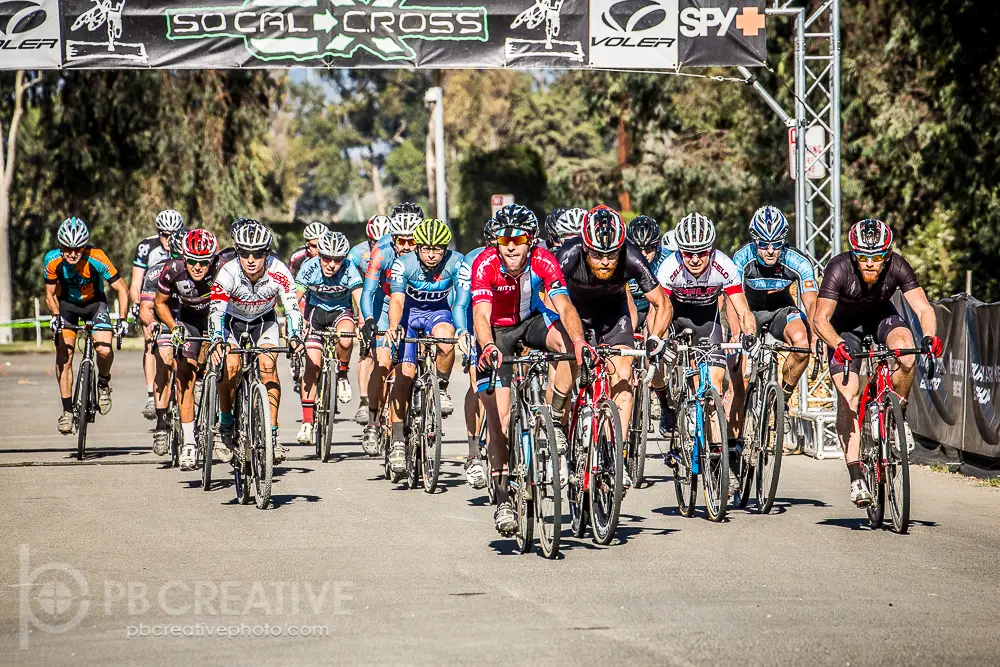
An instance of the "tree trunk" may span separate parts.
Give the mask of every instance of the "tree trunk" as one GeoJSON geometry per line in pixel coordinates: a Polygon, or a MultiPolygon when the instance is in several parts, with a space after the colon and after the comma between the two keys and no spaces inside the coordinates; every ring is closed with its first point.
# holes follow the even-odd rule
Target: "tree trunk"
{"type": "Polygon", "coordinates": [[[624,185],[624,171],[628,165],[628,158],[631,151],[631,142],[626,125],[626,115],[628,107],[628,97],[626,96],[620,110],[619,121],[617,129],[617,168],[619,183],[619,208],[622,213],[631,211],[631,204],[630,195],[624,185]]]}
{"type": "Polygon", "coordinates": [[[427,180],[429,204],[432,209],[436,209],[436,165],[434,141],[434,132],[433,113],[429,117],[425,151],[425,165],[427,180]]]}
{"type": "Polygon", "coordinates": [[[376,204],[376,212],[380,215],[385,215],[387,210],[387,205],[386,196],[384,191],[378,166],[375,164],[374,160],[369,159],[368,163],[368,167],[371,178],[373,193],[376,204]]]}

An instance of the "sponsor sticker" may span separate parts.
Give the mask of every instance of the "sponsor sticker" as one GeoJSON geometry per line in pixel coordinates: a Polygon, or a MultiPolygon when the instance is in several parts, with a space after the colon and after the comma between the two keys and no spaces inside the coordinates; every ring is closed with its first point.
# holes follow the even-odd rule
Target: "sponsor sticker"
{"type": "Polygon", "coordinates": [[[590,65],[594,67],[604,67],[638,69],[651,68],[675,68],[678,64],[678,0],[590,0],[590,65]]]}
{"type": "Polygon", "coordinates": [[[2,0],[0,4],[0,60],[3,64],[3,69],[42,69],[57,68],[61,66],[60,27],[58,1],[54,0],[2,0]]]}

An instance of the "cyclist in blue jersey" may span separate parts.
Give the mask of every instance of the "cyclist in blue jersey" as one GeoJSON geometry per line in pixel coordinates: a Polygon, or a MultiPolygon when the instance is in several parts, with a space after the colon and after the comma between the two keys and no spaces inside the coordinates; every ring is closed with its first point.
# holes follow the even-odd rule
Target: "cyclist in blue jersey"
{"type": "MultiPolygon", "coordinates": [[[[323,341],[317,332],[332,329],[340,333],[351,333],[355,331],[354,305],[359,301],[362,282],[361,277],[354,265],[346,260],[350,245],[347,238],[339,232],[327,232],[318,242],[318,256],[305,260],[296,277],[296,287],[300,298],[305,297],[309,314],[306,324],[305,352],[306,356],[303,376],[302,409],[302,423],[297,438],[300,443],[308,445],[313,443],[313,433],[316,386],[322,364],[323,341]]],[[[345,338],[338,341],[337,396],[340,403],[348,403],[351,398],[351,387],[347,376],[354,339],[345,338]]]]}
{"type": "MultiPolygon", "coordinates": [[[[393,345],[399,345],[405,332],[405,337],[415,337],[423,333],[436,337],[459,337],[461,351],[466,354],[472,349],[466,318],[469,299],[470,270],[462,254],[447,248],[452,239],[452,231],[443,221],[425,218],[414,230],[415,251],[396,260],[391,271],[391,295],[389,307],[389,339],[393,345]],[[448,299],[454,290],[454,299],[448,299]]],[[[417,345],[405,342],[400,367],[393,385],[390,409],[391,421],[391,447],[388,462],[396,474],[405,473],[405,448],[403,419],[407,411],[411,384],[416,374],[417,345]]],[[[448,391],[448,384],[455,357],[454,346],[441,344],[437,358],[437,373],[440,380],[442,417],[454,410],[448,391]]]]}
{"type": "Polygon", "coordinates": [[[365,272],[360,306],[362,325],[360,329],[363,343],[371,349],[375,357],[375,366],[369,380],[368,391],[368,423],[363,433],[362,446],[365,452],[371,456],[379,455],[378,416],[385,398],[386,381],[394,363],[389,344],[382,338],[373,340],[375,330],[384,331],[388,329],[388,314],[387,297],[389,293],[390,270],[397,258],[411,252],[414,247],[413,235],[415,227],[422,219],[422,213],[417,205],[405,203],[396,207],[390,217],[389,234],[381,238],[372,249],[368,265],[365,272]]]}
{"type": "MultiPolygon", "coordinates": [[[[372,249],[382,237],[387,235],[390,222],[389,217],[384,215],[375,215],[368,219],[366,227],[367,239],[353,246],[347,256],[347,261],[354,266],[359,275],[363,277],[367,269],[372,249]]],[[[368,387],[375,360],[367,354],[360,357],[357,370],[360,400],[359,406],[354,418],[359,425],[364,426],[368,424],[369,413],[368,387]]],[[[360,317],[360,312],[355,312],[356,316],[360,317]]]]}

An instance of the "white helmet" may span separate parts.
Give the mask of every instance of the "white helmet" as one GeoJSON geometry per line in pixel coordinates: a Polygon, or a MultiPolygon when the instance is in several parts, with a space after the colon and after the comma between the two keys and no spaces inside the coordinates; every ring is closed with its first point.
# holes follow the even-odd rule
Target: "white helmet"
{"type": "Polygon", "coordinates": [[[159,232],[174,232],[182,228],[184,224],[183,218],[179,212],[171,209],[167,209],[159,213],[156,217],[156,227],[159,232]]]}
{"type": "Polygon", "coordinates": [[[303,234],[306,241],[314,240],[322,238],[328,231],[328,229],[326,225],[320,222],[312,222],[305,227],[303,234]]]}
{"type": "Polygon", "coordinates": [[[318,247],[319,255],[326,257],[337,257],[342,258],[346,256],[350,250],[350,244],[346,236],[339,232],[329,231],[318,240],[318,247]]]}
{"type": "Polygon", "coordinates": [[[697,252],[711,249],[715,246],[716,236],[715,225],[711,219],[699,213],[691,213],[681,220],[676,229],[676,241],[678,249],[682,251],[697,252]]]}
{"type": "Polygon", "coordinates": [[[67,248],[81,248],[85,246],[89,239],[89,231],[85,223],[77,217],[72,217],[63,221],[60,225],[57,232],[57,239],[60,246],[67,248]]]}
{"type": "Polygon", "coordinates": [[[388,216],[382,215],[375,215],[368,219],[366,227],[366,233],[369,239],[376,241],[389,232],[391,224],[391,220],[388,216]]]}
{"type": "Polygon", "coordinates": [[[409,212],[403,212],[392,216],[389,228],[389,233],[393,236],[401,236],[412,237],[416,227],[423,219],[420,214],[409,212]]]}
{"type": "Polygon", "coordinates": [[[587,210],[580,208],[571,208],[559,215],[554,222],[553,228],[560,238],[567,238],[581,235],[583,230],[584,220],[587,214],[587,210]]]}
{"type": "Polygon", "coordinates": [[[665,232],[661,240],[661,251],[665,253],[671,253],[676,252],[678,248],[676,238],[676,229],[670,229],[665,232]]]}
{"type": "Polygon", "coordinates": [[[270,249],[273,238],[271,232],[261,223],[255,220],[251,220],[239,228],[234,235],[233,242],[235,247],[240,250],[266,250],[270,249]]]}

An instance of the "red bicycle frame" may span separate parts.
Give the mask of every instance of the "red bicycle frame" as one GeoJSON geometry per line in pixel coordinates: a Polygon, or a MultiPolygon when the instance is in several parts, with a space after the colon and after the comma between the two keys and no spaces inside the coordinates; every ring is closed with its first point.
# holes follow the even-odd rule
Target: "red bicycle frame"
{"type": "MultiPolygon", "coordinates": [[[[597,353],[594,362],[594,366],[589,372],[593,374],[591,382],[581,387],[571,413],[571,428],[570,433],[576,433],[580,411],[585,407],[589,407],[591,411],[589,432],[591,440],[597,428],[598,412],[598,404],[603,400],[610,398],[610,383],[608,378],[607,365],[603,357],[597,353]]],[[[582,491],[589,491],[591,474],[596,472],[596,461],[592,454],[592,448],[588,447],[588,455],[591,460],[587,462],[584,472],[582,491]]]]}

